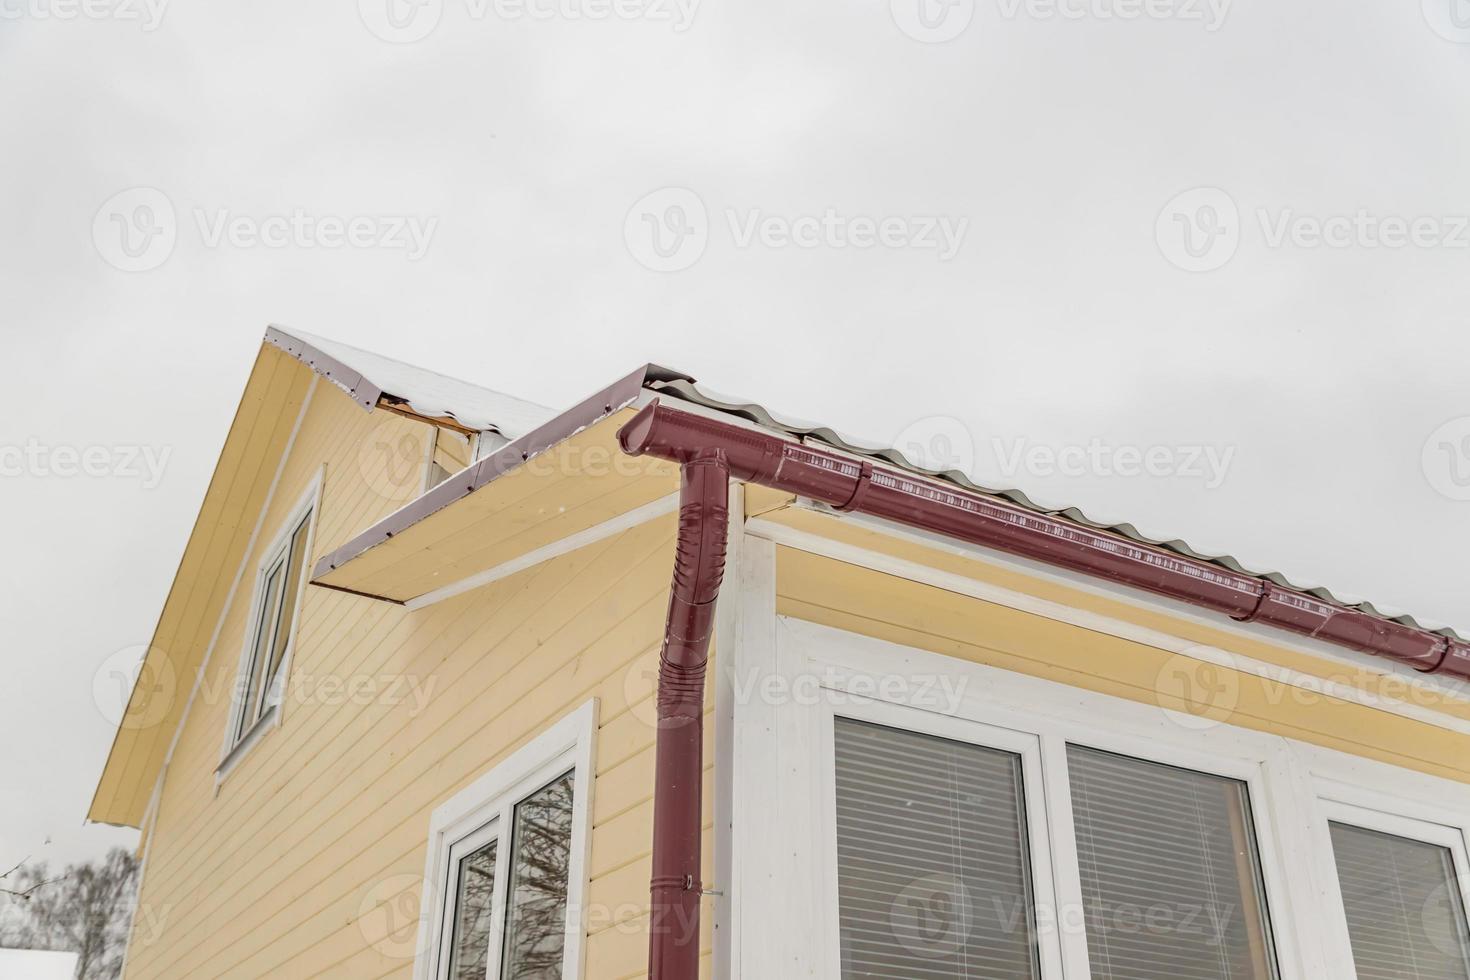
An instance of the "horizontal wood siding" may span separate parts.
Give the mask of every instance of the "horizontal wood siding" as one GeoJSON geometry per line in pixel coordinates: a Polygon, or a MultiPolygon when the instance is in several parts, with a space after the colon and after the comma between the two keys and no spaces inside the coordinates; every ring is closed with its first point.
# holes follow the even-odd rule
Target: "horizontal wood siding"
{"type": "MultiPolygon", "coordinates": [[[[652,691],[672,560],[675,517],[669,515],[501,581],[418,611],[309,586],[300,613],[282,722],[247,753],[217,789],[215,773],[230,708],[229,690],[239,664],[253,582],[242,583],[166,774],[148,852],[126,978],[277,977],[411,977],[429,817],[434,808],[562,716],[594,696],[600,701],[588,892],[587,979],[618,980],[645,972],[653,754],[652,691]]],[[[259,549],[275,534],[291,506],[324,468],[323,500],[313,543],[313,560],[397,508],[370,474],[375,443],[427,437],[427,427],[386,413],[365,413],[335,389],[319,386],[266,517],[259,549]]]]}
{"type": "MultiPolygon", "coordinates": [[[[777,551],[778,613],[1138,702],[1170,708],[1168,685],[1159,683],[1178,662],[1178,656],[1161,649],[782,546],[777,551]]],[[[1470,782],[1470,754],[1465,753],[1466,735],[1375,708],[1316,693],[1303,697],[1295,689],[1220,665],[1216,680],[1234,695],[1219,721],[1326,747],[1446,778],[1470,782]]]]}

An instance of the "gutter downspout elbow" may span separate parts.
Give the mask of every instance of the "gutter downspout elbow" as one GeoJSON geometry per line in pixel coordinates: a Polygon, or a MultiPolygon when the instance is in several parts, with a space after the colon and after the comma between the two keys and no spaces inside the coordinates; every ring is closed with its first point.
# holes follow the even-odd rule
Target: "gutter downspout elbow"
{"type": "Polygon", "coordinates": [[[729,470],[723,450],[715,449],[698,452],[682,463],[678,533],[668,612],[658,674],[656,756],[651,893],[649,976],[652,980],[697,980],[699,971],[701,832],[705,682],[715,609],[724,569],[728,523],[729,470]]]}

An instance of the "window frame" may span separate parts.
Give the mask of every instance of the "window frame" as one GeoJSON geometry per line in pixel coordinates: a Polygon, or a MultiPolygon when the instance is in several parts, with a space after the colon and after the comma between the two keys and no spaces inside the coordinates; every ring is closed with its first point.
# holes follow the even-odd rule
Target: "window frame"
{"type": "MultiPolygon", "coordinates": [[[[737,860],[761,862],[766,849],[780,854],[780,863],[741,870],[742,880],[775,878],[784,889],[771,900],[739,905],[735,954],[748,963],[767,955],[753,947],[778,924],[811,923],[820,953],[805,953],[793,944],[778,951],[813,978],[833,980],[839,976],[836,876],[834,717],[923,719],[900,727],[942,734],[955,721],[974,733],[961,739],[1004,749],[1014,734],[1036,738],[1040,752],[1055,900],[1063,918],[1083,907],[1066,751],[1071,743],[1240,781],[1246,787],[1279,978],[1289,980],[1355,976],[1341,965],[1347,939],[1339,893],[1336,915],[1323,916],[1323,893],[1328,890],[1321,863],[1333,861],[1325,814],[1348,794],[1396,817],[1428,817],[1463,836],[1470,821],[1470,786],[1350,754],[1223,723],[1202,729],[1181,724],[1159,707],[775,614],[771,650],[748,650],[790,696],[735,701],[736,730],[765,717],[782,745],[778,775],[771,777],[771,760],[737,753],[735,813],[773,808],[780,820],[763,824],[767,844],[758,851],[737,824],[732,845],[737,860]],[[949,677],[965,684],[952,706],[935,706],[932,678],[949,677]],[[818,891],[803,885],[807,879],[822,882],[818,891]]],[[[1061,969],[1042,961],[1043,980],[1091,976],[1086,932],[1061,922],[1061,969]]],[[[1045,894],[1040,850],[1032,844],[1032,876],[1038,904],[1045,894]]],[[[1033,827],[1032,765],[1023,757],[1023,785],[1027,787],[1028,827],[1033,827]]]]}
{"type": "MultiPolygon", "coordinates": [[[[254,567],[251,603],[248,608],[244,638],[231,689],[231,705],[216,774],[216,790],[229,773],[269,731],[279,726],[283,720],[285,700],[284,691],[289,681],[300,623],[300,613],[310,578],[321,497],[321,478],[319,473],[290,509],[254,567]],[[293,617],[276,673],[283,683],[272,701],[263,677],[260,696],[262,705],[255,718],[247,721],[249,694],[249,673],[254,667],[256,647],[260,634],[270,572],[284,559],[281,569],[289,577],[289,553],[296,530],[304,525],[306,530],[302,569],[294,596],[286,597],[282,588],[282,605],[276,610],[268,629],[275,633],[289,597],[293,617]]],[[[263,653],[268,664],[271,650],[268,646],[263,653]]]]}
{"type": "Polygon", "coordinates": [[[1448,849],[1453,860],[1463,907],[1470,912],[1470,828],[1465,825],[1467,818],[1419,801],[1389,796],[1371,789],[1317,778],[1315,816],[1323,846],[1314,850],[1315,870],[1323,884],[1324,933],[1331,937],[1327,947],[1337,976],[1356,978],[1348,919],[1328,825],[1337,823],[1448,849]]]}
{"type": "Polygon", "coordinates": [[[570,772],[574,782],[566,925],[562,972],[563,980],[579,980],[583,973],[586,915],[584,906],[590,839],[590,818],[594,779],[593,765],[599,704],[594,698],[550,726],[435,809],[431,815],[425,865],[420,922],[413,975],[416,980],[438,980],[445,965],[453,936],[458,859],[497,839],[497,866],[490,939],[492,952],[487,976],[496,977],[503,952],[515,809],[518,803],[570,772]]]}

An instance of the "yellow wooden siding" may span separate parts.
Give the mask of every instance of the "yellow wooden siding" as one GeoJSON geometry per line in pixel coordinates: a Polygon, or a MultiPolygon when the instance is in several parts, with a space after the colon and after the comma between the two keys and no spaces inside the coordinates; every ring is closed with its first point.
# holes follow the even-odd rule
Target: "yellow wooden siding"
{"type": "MultiPolygon", "coordinates": [[[[1174,708],[1160,682],[1177,656],[1168,651],[783,546],[777,550],[778,613],[974,662],[989,665],[1147,704],[1174,708]]],[[[1306,697],[1283,696],[1283,687],[1256,675],[1220,667],[1221,683],[1236,694],[1226,713],[1219,720],[1447,778],[1470,782],[1470,759],[1463,734],[1394,713],[1316,693],[1306,697]]],[[[1300,659],[1300,654],[1252,643],[1254,655],[1276,650],[1275,658],[1300,659]]],[[[1025,586],[1024,577],[1008,574],[1013,586],[1025,586]]],[[[1039,580],[1030,580],[1030,592],[1046,588],[1039,580]]]]}
{"type": "Polygon", "coordinates": [[[156,775],[184,709],[192,677],[219,617],[275,471],[275,462],[286,445],[313,377],[310,370],[275,349],[263,348],[251,375],[183,557],[154,632],[143,671],[115,740],[88,816],[93,820],[136,826],[140,823],[154,787],[156,775]]]}
{"type": "MultiPolygon", "coordinates": [[[[401,915],[418,904],[430,815],[437,806],[564,714],[594,696],[601,701],[589,868],[588,979],[613,980],[639,975],[645,969],[652,778],[652,671],[662,633],[675,527],[672,514],[488,586],[417,611],[311,586],[302,601],[281,724],[247,753],[215,792],[215,776],[254,582],[242,582],[165,779],[150,843],[126,977],[410,977],[415,923],[401,915]],[[347,699],[320,689],[323,678],[372,679],[380,691],[398,678],[412,678],[429,699],[418,712],[412,699],[347,699]]],[[[384,413],[365,414],[337,390],[320,386],[286,465],[257,549],[264,547],[325,463],[313,558],[335,547],[400,505],[379,495],[358,468],[358,448],[384,426],[423,440],[428,427],[384,413]]]]}

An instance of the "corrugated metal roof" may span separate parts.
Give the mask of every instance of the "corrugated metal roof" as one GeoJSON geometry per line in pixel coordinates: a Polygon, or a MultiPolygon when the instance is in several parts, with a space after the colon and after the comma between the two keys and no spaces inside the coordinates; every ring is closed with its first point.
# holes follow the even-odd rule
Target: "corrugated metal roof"
{"type": "MultiPolygon", "coordinates": [[[[1298,585],[1280,573],[1248,567],[1231,555],[1202,553],[1181,539],[1149,537],[1132,524],[1096,521],[1078,507],[1044,507],[1020,490],[980,486],[959,470],[936,470],[921,466],[897,448],[866,444],[844,436],[831,427],[779,417],[761,405],[717,393],[683,374],[649,365],[643,380],[645,389],[740,418],[793,438],[813,441],[843,452],[1010,502],[1025,509],[1222,567],[1236,573],[1267,580],[1283,588],[1308,594],[1327,602],[1456,639],[1466,639],[1447,625],[1426,622],[1400,611],[1377,606],[1368,601],[1339,596],[1327,588],[1298,585]]],[[[555,410],[310,333],[276,326],[268,330],[266,340],[301,358],[370,408],[380,393],[405,403],[420,415],[452,418],[467,428],[497,432],[512,441],[559,416],[555,410]]]]}
{"type": "Polygon", "coordinates": [[[1153,546],[1196,560],[1208,562],[1237,573],[1263,579],[1290,590],[1306,593],[1322,600],[1415,628],[1435,632],[1454,639],[1466,639],[1453,629],[1442,624],[1427,623],[1405,613],[1342,597],[1325,588],[1297,585],[1278,572],[1250,568],[1231,555],[1201,553],[1181,539],[1164,539],[1147,536],[1131,523],[1107,523],[1094,520],[1078,507],[1050,508],[1042,506],[1018,489],[998,489],[979,485],[959,470],[939,471],[920,466],[897,448],[869,446],[849,439],[831,428],[778,417],[761,405],[720,395],[691,381],[679,379],[649,383],[648,389],[740,418],[797,439],[815,441],[836,450],[1004,500],[1037,513],[1063,519],[1096,531],[1115,534],[1132,541],[1153,546]]]}

